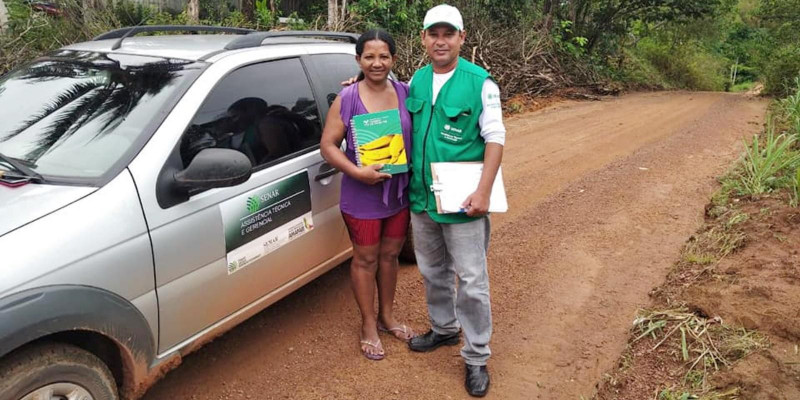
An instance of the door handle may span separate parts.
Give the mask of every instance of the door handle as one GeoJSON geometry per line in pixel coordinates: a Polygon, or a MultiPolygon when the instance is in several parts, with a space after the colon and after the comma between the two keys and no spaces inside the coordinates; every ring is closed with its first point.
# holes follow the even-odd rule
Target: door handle
{"type": "Polygon", "coordinates": [[[318,182],[324,179],[332,176],[340,172],[339,170],[333,167],[326,163],[320,167],[320,172],[315,176],[314,180],[318,182]]]}

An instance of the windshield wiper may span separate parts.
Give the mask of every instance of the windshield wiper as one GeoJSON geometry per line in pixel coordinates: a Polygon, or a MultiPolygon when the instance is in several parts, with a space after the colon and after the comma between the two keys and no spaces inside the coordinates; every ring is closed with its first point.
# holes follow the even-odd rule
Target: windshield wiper
{"type": "Polygon", "coordinates": [[[45,182],[44,178],[39,174],[19,160],[8,156],[6,156],[0,153],[0,162],[7,164],[19,173],[17,176],[17,174],[13,175],[18,178],[26,178],[40,182],[45,182]]]}

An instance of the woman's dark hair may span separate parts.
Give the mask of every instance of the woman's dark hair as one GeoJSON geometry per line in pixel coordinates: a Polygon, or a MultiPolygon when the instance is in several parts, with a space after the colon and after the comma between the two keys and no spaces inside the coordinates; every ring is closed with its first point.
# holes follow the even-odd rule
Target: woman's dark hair
{"type": "MultiPolygon", "coordinates": [[[[386,43],[392,56],[396,56],[396,45],[394,39],[387,31],[380,29],[373,29],[362,34],[358,39],[356,43],[356,53],[359,57],[362,55],[366,41],[378,40],[386,43]]],[[[365,79],[363,72],[359,72],[358,81],[365,79]]]]}
{"type": "Polygon", "coordinates": [[[382,41],[386,43],[392,56],[396,55],[396,47],[395,42],[392,36],[387,32],[383,30],[379,29],[374,29],[366,32],[361,35],[358,39],[356,45],[356,54],[361,56],[366,42],[373,40],[378,40],[382,41]]]}

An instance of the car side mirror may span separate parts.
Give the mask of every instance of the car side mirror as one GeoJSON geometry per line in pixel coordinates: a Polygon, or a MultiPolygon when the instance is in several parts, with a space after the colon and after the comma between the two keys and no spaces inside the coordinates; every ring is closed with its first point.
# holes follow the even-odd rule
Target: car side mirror
{"type": "Polygon", "coordinates": [[[199,152],[192,160],[187,168],[174,173],[175,181],[180,189],[188,190],[195,189],[206,189],[233,186],[246,182],[250,178],[252,166],[248,157],[239,151],[219,148],[206,148],[199,152]]]}

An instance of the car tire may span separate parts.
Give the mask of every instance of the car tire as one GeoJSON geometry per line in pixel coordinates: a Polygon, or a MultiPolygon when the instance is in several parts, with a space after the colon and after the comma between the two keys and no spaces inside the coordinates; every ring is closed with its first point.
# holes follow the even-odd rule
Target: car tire
{"type": "Polygon", "coordinates": [[[45,392],[51,393],[53,398],[104,400],[119,400],[118,391],[112,374],[108,368],[98,357],[87,351],[73,345],[54,343],[45,343],[23,349],[0,361],[0,399],[23,400],[45,397],[41,394],[45,392]],[[67,395],[73,393],[72,397],[67,395]]]}
{"type": "Polygon", "coordinates": [[[414,250],[414,242],[413,233],[411,228],[411,224],[409,223],[406,240],[403,246],[399,255],[399,259],[405,262],[412,263],[416,263],[416,258],[414,250]]]}

